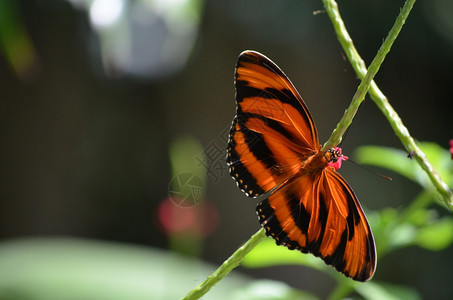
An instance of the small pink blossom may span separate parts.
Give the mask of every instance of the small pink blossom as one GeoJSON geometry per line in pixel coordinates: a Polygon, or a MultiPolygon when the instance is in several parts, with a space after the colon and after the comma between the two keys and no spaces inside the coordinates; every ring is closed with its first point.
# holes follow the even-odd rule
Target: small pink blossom
{"type": "Polygon", "coordinates": [[[160,205],[158,209],[158,218],[160,222],[161,228],[167,235],[180,234],[195,234],[201,237],[205,237],[214,232],[217,226],[219,219],[217,208],[209,202],[205,201],[193,206],[185,206],[177,205],[177,203],[184,203],[185,200],[178,201],[174,195],[173,197],[167,197],[160,205]]]}
{"type": "Polygon", "coordinates": [[[341,166],[343,159],[344,161],[348,160],[348,157],[343,155],[342,153],[342,149],[338,147],[334,147],[336,148],[333,148],[337,155],[337,159],[334,161],[332,161],[328,162],[328,166],[335,168],[335,170],[338,170],[341,166]]]}
{"type": "Polygon", "coordinates": [[[452,138],[449,142],[450,148],[451,158],[453,161],[453,140],[452,138]]]}

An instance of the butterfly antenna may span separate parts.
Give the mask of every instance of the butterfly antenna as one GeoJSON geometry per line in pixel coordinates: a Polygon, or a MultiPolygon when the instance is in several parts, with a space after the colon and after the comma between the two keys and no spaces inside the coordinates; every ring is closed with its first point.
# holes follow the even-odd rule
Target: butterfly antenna
{"type": "MultiPolygon", "coordinates": [[[[383,175],[364,166],[360,164],[349,158],[348,159],[347,161],[349,161],[362,168],[363,169],[368,171],[380,177],[389,181],[392,181],[392,178],[388,176],[383,175]]],[[[349,131],[350,127],[348,127],[345,132],[341,141],[338,146],[339,147],[341,148],[341,146],[345,139],[349,131]]]]}
{"type": "Polygon", "coordinates": [[[368,171],[380,177],[389,181],[392,181],[392,178],[388,176],[383,175],[379,173],[364,166],[363,165],[356,162],[351,159],[346,160],[349,161],[362,168],[363,169],[368,171]]]}

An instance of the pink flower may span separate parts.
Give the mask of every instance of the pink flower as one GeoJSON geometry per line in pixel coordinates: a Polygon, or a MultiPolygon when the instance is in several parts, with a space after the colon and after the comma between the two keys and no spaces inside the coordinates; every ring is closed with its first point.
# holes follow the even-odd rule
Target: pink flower
{"type": "Polygon", "coordinates": [[[219,218],[217,209],[210,202],[204,201],[197,205],[189,206],[182,206],[177,204],[184,203],[185,200],[179,200],[174,196],[172,197],[167,197],[160,205],[158,211],[158,217],[161,227],[167,235],[182,234],[194,234],[200,237],[205,237],[214,232],[217,226],[219,218]]]}
{"type": "Polygon", "coordinates": [[[450,148],[451,158],[453,161],[453,140],[452,138],[449,142],[450,148]]]}
{"type": "Polygon", "coordinates": [[[328,161],[328,166],[335,168],[335,170],[338,170],[341,166],[343,159],[344,161],[348,160],[348,157],[343,155],[342,153],[342,149],[338,147],[334,147],[336,148],[333,148],[333,155],[334,159],[335,157],[337,158],[333,160],[329,162],[328,161]]]}

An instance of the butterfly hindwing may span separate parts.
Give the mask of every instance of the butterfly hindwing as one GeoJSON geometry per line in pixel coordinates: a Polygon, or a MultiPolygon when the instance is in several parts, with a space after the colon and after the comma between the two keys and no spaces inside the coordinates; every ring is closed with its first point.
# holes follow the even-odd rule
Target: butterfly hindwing
{"type": "Polygon", "coordinates": [[[346,223],[341,222],[346,225],[343,231],[347,236],[346,245],[341,263],[337,266],[346,271],[346,275],[360,281],[365,281],[369,279],[373,276],[376,266],[376,252],[374,238],[369,224],[359,202],[352,189],[343,177],[336,171],[332,168],[328,167],[323,170],[324,186],[324,190],[329,191],[332,198],[339,211],[338,218],[342,219],[346,218],[346,223]]]}
{"type": "Polygon", "coordinates": [[[307,107],[295,88],[284,73],[271,61],[263,55],[253,51],[245,51],[239,57],[236,68],[235,77],[237,112],[230,131],[227,161],[230,168],[230,173],[244,192],[249,196],[256,197],[274,188],[297,173],[301,166],[300,161],[313,154],[319,146],[317,131],[307,107]]]}
{"type": "Polygon", "coordinates": [[[275,239],[277,244],[284,245],[291,249],[297,249],[305,253],[309,252],[319,257],[345,275],[359,281],[366,281],[374,274],[376,259],[374,240],[366,218],[355,195],[347,183],[333,168],[327,167],[318,173],[297,177],[291,180],[260,203],[257,208],[259,219],[267,234],[275,239]]]}

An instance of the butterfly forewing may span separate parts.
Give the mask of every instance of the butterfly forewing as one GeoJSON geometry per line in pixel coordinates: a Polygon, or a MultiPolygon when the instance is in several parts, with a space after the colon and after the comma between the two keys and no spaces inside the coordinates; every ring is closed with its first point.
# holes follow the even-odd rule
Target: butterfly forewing
{"type": "Polygon", "coordinates": [[[317,130],[310,113],[301,97],[287,76],[269,59],[260,53],[252,51],[246,51],[240,54],[236,67],[235,77],[237,110],[237,116],[258,115],[267,120],[273,120],[289,132],[295,140],[297,147],[315,149],[319,146],[317,130]]]}
{"type": "Polygon", "coordinates": [[[318,150],[319,145],[317,132],[311,116],[302,99],[285,74],[270,60],[257,52],[245,51],[239,57],[236,68],[235,77],[237,112],[230,131],[227,162],[230,168],[230,173],[237,182],[240,188],[246,192],[248,196],[256,197],[274,188],[297,173],[302,165],[299,163],[318,150]]]}
{"type": "Polygon", "coordinates": [[[284,245],[291,249],[297,249],[305,253],[309,252],[319,257],[345,275],[359,281],[365,281],[372,277],[375,269],[376,259],[374,240],[366,218],[354,193],[347,183],[333,167],[328,166],[328,158],[321,152],[316,127],[306,105],[286,75],[271,61],[262,54],[252,51],[246,51],[240,54],[237,64],[235,76],[237,112],[230,131],[227,160],[231,174],[239,186],[248,196],[255,197],[270,191],[270,195],[257,206],[257,211],[261,225],[265,228],[267,235],[272,236],[279,245],[284,245]]]}

